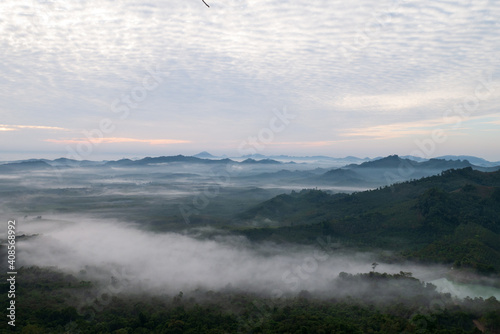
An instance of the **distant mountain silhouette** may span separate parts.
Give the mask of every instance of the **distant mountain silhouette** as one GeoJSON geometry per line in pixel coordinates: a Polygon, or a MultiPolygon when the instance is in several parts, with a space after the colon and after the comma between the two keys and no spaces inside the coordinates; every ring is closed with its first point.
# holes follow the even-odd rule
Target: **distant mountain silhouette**
{"type": "Polygon", "coordinates": [[[433,159],[420,162],[414,160],[401,158],[397,155],[392,155],[375,160],[364,162],[360,164],[351,164],[339,169],[334,169],[326,173],[319,177],[325,184],[344,185],[357,185],[374,186],[387,185],[392,183],[405,181],[435,175],[447,170],[454,169],[460,169],[468,167],[485,172],[499,170],[500,166],[494,167],[486,167],[476,166],[465,160],[455,160],[433,159]]]}
{"type": "Polygon", "coordinates": [[[117,167],[148,166],[171,163],[202,164],[264,164],[268,165],[273,164],[282,164],[282,162],[270,159],[257,160],[249,158],[241,162],[238,162],[227,158],[223,159],[209,159],[192,156],[178,155],[174,156],[147,157],[139,160],[123,159],[104,162],[97,162],[85,160],[81,161],[64,158],[61,158],[53,160],[27,160],[19,162],[13,162],[0,165],[2,170],[7,170],[11,168],[30,168],[34,169],[54,166],[55,167],[59,167],[63,166],[68,167],[97,166],[117,167]]]}
{"type": "Polygon", "coordinates": [[[251,158],[249,158],[241,162],[243,164],[281,164],[281,162],[275,160],[269,159],[256,160],[251,158]]]}
{"type": "Polygon", "coordinates": [[[364,162],[359,165],[353,164],[346,166],[348,168],[398,168],[400,164],[404,161],[413,165],[414,161],[406,159],[402,159],[397,155],[390,155],[390,156],[376,160],[364,162]]]}
{"type": "MultiPolygon", "coordinates": [[[[333,158],[325,156],[296,157],[284,155],[266,156],[259,154],[249,155],[242,163],[227,158],[219,159],[208,152],[204,151],[194,156],[177,155],[173,156],[148,157],[136,160],[128,159],[123,159],[111,161],[102,161],[76,160],[65,158],[59,158],[54,160],[42,159],[33,159],[4,163],[0,169],[5,170],[12,168],[46,168],[47,165],[60,168],[69,167],[118,166],[122,167],[133,166],[144,166],[169,163],[216,164],[260,164],[264,165],[281,164],[293,164],[292,160],[307,160],[320,161],[324,164],[331,160],[337,164],[344,162],[350,164],[343,167],[341,171],[332,171],[325,174],[322,180],[330,184],[346,184],[350,182],[372,184],[379,184],[384,177],[376,174],[390,172],[394,174],[403,169],[406,173],[411,169],[412,178],[434,175],[444,170],[470,167],[474,169],[487,172],[500,169],[500,163],[493,163],[480,158],[467,156],[444,156],[451,159],[436,158],[428,160],[411,156],[401,157],[394,155],[366,161],[368,158],[361,159],[351,156],[343,158],[333,158]],[[291,160],[288,163],[282,160],[291,160]],[[281,161],[270,158],[275,157],[281,161]],[[352,163],[353,162],[360,162],[360,164],[352,163]],[[348,173],[346,170],[354,171],[348,173]]],[[[406,180],[406,176],[399,179],[406,180]]]]}
{"type": "Polygon", "coordinates": [[[359,165],[352,164],[346,167],[354,169],[357,168],[407,168],[411,165],[413,168],[424,169],[428,168],[439,169],[443,169],[460,168],[471,167],[475,166],[466,160],[458,160],[432,159],[420,162],[414,160],[401,158],[397,155],[391,155],[386,157],[376,160],[365,162],[359,165]]]}
{"type": "MultiPolygon", "coordinates": [[[[334,236],[342,243],[384,248],[391,248],[399,252],[406,251],[410,258],[434,262],[440,262],[458,267],[469,268],[482,273],[500,273],[500,171],[486,173],[468,168],[448,170],[437,175],[367,191],[350,194],[329,194],[320,190],[310,189],[279,195],[239,214],[236,218],[244,222],[252,221],[257,223],[269,220],[280,224],[280,226],[246,229],[240,232],[253,241],[296,242],[310,243],[320,236],[334,236]]],[[[331,175],[337,173],[344,176],[350,176],[350,170],[336,170],[325,173],[331,175]]],[[[396,159],[392,157],[384,162],[389,162],[396,159]]]]}
{"type": "Polygon", "coordinates": [[[453,155],[448,155],[444,156],[440,156],[435,159],[456,160],[466,160],[473,164],[477,166],[487,167],[491,167],[500,165],[500,161],[492,162],[486,160],[482,158],[474,157],[476,156],[458,155],[459,156],[453,155]]]}
{"type": "Polygon", "coordinates": [[[104,165],[109,166],[144,166],[160,164],[171,163],[181,163],[204,164],[214,164],[233,163],[237,163],[230,159],[215,160],[209,159],[203,159],[191,156],[178,155],[176,156],[147,157],[139,160],[121,159],[123,160],[113,161],[108,162],[104,165]]]}
{"type": "Polygon", "coordinates": [[[102,165],[106,162],[100,161],[78,160],[71,159],[65,158],[57,158],[59,159],[51,160],[53,161],[47,160],[46,162],[53,166],[62,167],[80,167],[95,166],[102,165]]]}
{"type": "Polygon", "coordinates": [[[197,154],[193,155],[193,157],[201,158],[206,159],[208,159],[217,158],[217,157],[213,155],[206,151],[202,151],[204,152],[201,152],[197,154]]]}
{"type": "Polygon", "coordinates": [[[148,157],[138,160],[133,161],[129,159],[124,159],[116,161],[111,161],[106,163],[107,166],[141,166],[170,163],[179,163],[202,164],[229,164],[227,163],[236,164],[281,164],[281,162],[269,159],[257,160],[251,159],[247,159],[241,162],[237,162],[228,158],[224,159],[205,159],[197,157],[191,156],[178,155],[176,156],[148,157]]]}
{"type": "Polygon", "coordinates": [[[46,162],[41,160],[34,160],[30,161],[26,161],[13,163],[3,164],[5,165],[0,165],[0,171],[24,171],[31,170],[50,169],[53,167],[52,166],[46,162]]]}
{"type": "Polygon", "coordinates": [[[431,159],[427,161],[419,163],[418,167],[423,168],[446,169],[457,169],[469,167],[478,167],[480,166],[475,166],[472,164],[467,160],[451,160],[439,159],[435,158],[437,159],[431,159]]]}
{"type": "Polygon", "coordinates": [[[249,155],[245,155],[241,156],[241,158],[245,158],[249,159],[247,158],[254,159],[264,159],[268,158],[267,156],[260,154],[253,154],[249,155]]]}
{"type": "Polygon", "coordinates": [[[361,183],[366,183],[363,179],[359,174],[352,170],[348,169],[336,169],[328,171],[319,177],[322,181],[328,182],[329,185],[333,183],[339,185],[357,185],[361,183]]]}

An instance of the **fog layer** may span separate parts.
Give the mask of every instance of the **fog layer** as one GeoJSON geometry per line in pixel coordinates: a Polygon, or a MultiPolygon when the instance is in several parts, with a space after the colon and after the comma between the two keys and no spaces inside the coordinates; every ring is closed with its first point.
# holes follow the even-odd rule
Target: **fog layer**
{"type": "MultiPolygon", "coordinates": [[[[319,240],[316,247],[268,244],[253,244],[244,238],[223,233],[209,240],[201,236],[172,233],[155,233],[144,231],[124,222],[95,220],[79,217],[58,217],[60,220],[50,219],[20,222],[20,233],[39,235],[19,242],[18,258],[24,266],[53,266],[87,280],[127,282],[127,290],[173,293],[201,288],[214,290],[241,289],[252,292],[279,295],[293,295],[304,289],[312,293],[336,295],[332,282],[340,272],[355,273],[372,271],[371,265],[376,259],[372,253],[348,253],[341,251],[327,239],[319,240]]],[[[380,272],[396,273],[402,271],[412,271],[415,277],[427,280],[438,278],[444,268],[382,263],[375,269],[380,272]]]]}

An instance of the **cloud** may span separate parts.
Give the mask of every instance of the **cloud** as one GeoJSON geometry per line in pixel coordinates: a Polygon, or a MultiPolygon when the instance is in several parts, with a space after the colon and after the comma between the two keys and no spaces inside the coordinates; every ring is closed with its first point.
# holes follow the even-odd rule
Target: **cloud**
{"type": "Polygon", "coordinates": [[[343,133],[341,135],[349,137],[365,137],[377,139],[399,138],[405,136],[424,135],[429,133],[430,129],[443,124],[441,121],[429,121],[425,122],[418,122],[399,123],[389,124],[359,128],[348,129],[343,133]]]}
{"type": "MultiPolygon", "coordinates": [[[[295,245],[280,246],[275,244],[251,244],[246,238],[222,233],[212,239],[205,238],[202,234],[217,232],[212,230],[198,230],[199,235],[185,235],[177,233],[151,233],[121,222],[102,221],[83,217],[57,217],[65,221],[45,217],[43,221],[23,223],[22,233],[39,233],[38,237],[20,242],[19,258],[23,260],[23,265],[54,266],[89,280],[108,280],[112,276],[120,280],[129,282],[128,291],[142,291],[169,293],[188,292],[198,288],[220,290],[230,287],[247,291],[271,293],[278,289],[284,294],[297,294],[303,289],[330,295],[337,293],[332,288],[332,281],[343,271],[351,273],[368,272],[375,258],[371,253],[347,253],[330,247],[336,247],[325,239],[314,247],[295,245]],[[86,271],[87,277],[82,277],[82,271],[86,271]]],[[[388,272],[412,271],[416,277],[431,278],[436,276],[437,268],[427,268],[410,264],[381,264],[377,270],[388,272]]]]}
{"type": "Polygon", "coordinates": [[[342,140],[321,141],[308,141],[286,142],[280,142],[272,143],[271,146],[284,146],[303,147],[321,147],[330,146],[339,143],[344,142],[349,140],[347,139],[340,139],[342,140]]]}
{"type": "Polygon", "coordinates": [[[490,117],[480,118],[485,120],[482,121],[483,124],[487,124],[500,125],[500,115],[491,115],[490,117]]]}
{"type": "MultiPolygon", "coordinates": [[[[223,131],[212,131],[211,138],[214,143],[244,141],[246,132],[259,131],[256,120],[268,117],[272,109],[285,105],[304,117],[295,121],[297,138],[286,140],[292,142],[314,137],[313,141],[332,140],[331,133],[350,127],[360,119],[367,126],[376,126],[382,122],[423,121],[435,118],[436,114],[474,93],[475,83],[485,72],[494,76],[494,86],[498,87],[498,60],[500,4],[490,1],[388,1],[319,1],[233,0],[213,2],[208,9],[201,1],[163,2],[123,0],[118,3],[105,0],[40,2],[28,0],[9,0],[0,2],[0,12],[8,13],[0,23],[0,32],[3,42],[0,87],[0,103],[6,111],[0,111],[3,122],[11,124],[42,124],[50,119],[62,127],[80,131],[94,127],[92,121],[116,115],[110,108],[114,101],[138,91],[148,73],[148,66],[159,67],[164,80],[136,103],[125,122],[117,123],[121,138],[161,137],[166,130],[173,137],[194,141],[199,134],[207,131],[206,124],[224,124],[223,131]]],[[[492,112],[499,102],[499,88],[480,105],[484,113],[492,112]]],[[[23,139],[40,142],[40,137],[23,139]]]]}
{"type": "MultiPolygon", "coordinates": [[[[432,119],[423,121],[394,123],[372,126],[346,129],[340,136],[353,137],[363,137],[377,139],[388,139],[405,137],[410,136],[418,136],[430,134],[432,130],[439,129],[448,132],[457,132],[468,130],[469,123],[480,121],[485,118],[491,118],[492,115],[470,117],[459,114],[450,114],[437,119],[432,119]]],[[[491,124],[495,124],[496,121],[485,122],[491,124]]]]}
{"type": "Polygon", "coordinates": [[[0,131],[16,131],[20,129],[32,129],[49,130],[64,131],[68,131],[68,129],[63,128],[59,127],[45,126],[25,125],[12,125],[0,124],[0,131]]]}
{"type": "Polygon", "coordinates": [[[454,92],[450,94],[450,92],[432,91],[427,92],[404,92],[397,94],[385,94],[371,95],[353,96],[349,95],[340,100],[337,106],[341,108],[352,109],[365,109],[373,111],[391,112],[398,111],[402,111],[414,108],[422,108],[440,104],[451,99],[463,98],[465,93],[454,92]]]}
{"type": "Polygon", "coordinates": [[[191,143],[187,140],[167,139],[144,139],[130,138],[110,137],[107,138],[92,138],[90,139],[86,138],[64,139],[46,139],[47,142],[66,144],[76,144],[89,142],[94,144],[111,143],[145,143],[151,145],[163,145],[176,144],[191,143]]]}

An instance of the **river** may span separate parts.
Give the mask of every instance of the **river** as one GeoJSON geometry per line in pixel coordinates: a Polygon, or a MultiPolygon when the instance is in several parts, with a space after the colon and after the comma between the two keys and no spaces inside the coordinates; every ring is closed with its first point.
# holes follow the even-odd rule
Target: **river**
{"type": "Polygon", "coordinates": [[[500,300],[500,289],[493,287],[484,285],[459,283],[451,281],[445,278],[441,278],[429,282],[437,286],[437,292],[445,293],[449,293],[453,296],[464,298],[468,296],[472,298],[477,297],[481,297],[484,299],[494,296],[498,300],[500,300]]]}

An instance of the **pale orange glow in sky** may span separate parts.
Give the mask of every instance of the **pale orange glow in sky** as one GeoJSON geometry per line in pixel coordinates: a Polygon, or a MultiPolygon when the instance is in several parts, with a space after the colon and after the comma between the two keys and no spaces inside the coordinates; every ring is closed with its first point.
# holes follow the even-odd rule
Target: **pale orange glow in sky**
{"type": "Polygon", "coordinates": [[[100,147],[91,154],[130,156],[187,155],[207,151],[216,155],[241,156],[241,142],[254,142],[252,152],[263,154],[354,156],[406,155],[415,150],[415,142],[428,139],[434,128],[446,131],[447,140],[436,146],[435,155],[474,155],[500,161],[500,151],[490,144],[500,142],[500,1],[398,1],[388,0],[318,1],[296,0],[292,1],[240,0],[214,1],[209,8],[199,1],[160,2],[151,0],[100,1],[61,1],[6,0],[0,2],[2,50],[0,76],[0,157],[11,152],[30,158],[34,151],[54,157],[66,156],[68,147],[87,141],[85,133],[97,134],[90,142],[100,147]],[[293,119],[276,118],[276,109],[295,115],[293,119]]]}

